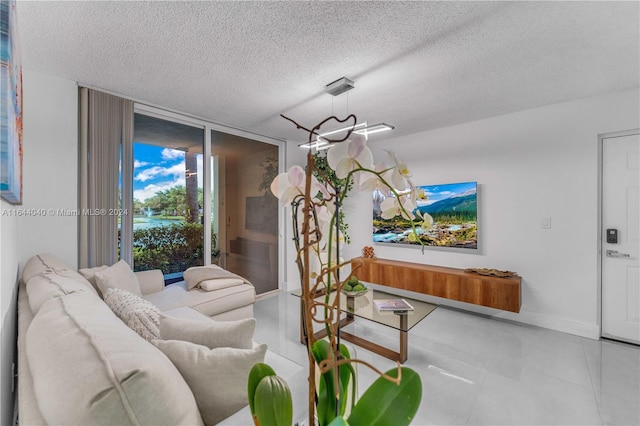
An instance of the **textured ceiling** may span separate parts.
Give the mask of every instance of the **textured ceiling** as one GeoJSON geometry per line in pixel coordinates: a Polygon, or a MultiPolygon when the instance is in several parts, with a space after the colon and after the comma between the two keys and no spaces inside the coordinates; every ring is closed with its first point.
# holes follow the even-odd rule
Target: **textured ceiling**
{"type": "Polygon", "coordinates": [[[640,86],[640,2],[142,2],[17,2],[23,67],[49,74],[264,135],[297,141],[305,140],[305,135],[278,115],[283,113],[310,127],[333,112],[337,114],[355,113],[360,121],[391,123],[397,130],[376,138],[407,134],[554,103],[640,86]],[[324,85],[344,76],[356,81],[354,90],[334,98],[324,92],[324,85]]]}

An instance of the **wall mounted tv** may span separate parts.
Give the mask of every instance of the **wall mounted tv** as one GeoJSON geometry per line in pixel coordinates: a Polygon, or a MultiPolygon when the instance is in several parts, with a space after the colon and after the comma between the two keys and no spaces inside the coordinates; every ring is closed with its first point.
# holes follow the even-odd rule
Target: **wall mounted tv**
{"type": "MultiPolygon", "coordinates": [[[[462,182],[448,184],[417,186],[424,191],[426,199],[416,201],[418,206],[414,213],[419,210],[423,213],[428,213],[433,219],[433,227],[425,230],[420,227],[422,220],[416,215],[415,223],[420,239],[425,246],[473,249],[478,249],[477,232],[477,182],[462,182]]],[[[373,242],[403,245],[421,246],[419,241],[410,241],[409,236],[411,232],[411,221],[400,216],[389,219],[382,218],[381,203],[387,198],[381,192],[376,190],[373,194],[373,242]]]]}

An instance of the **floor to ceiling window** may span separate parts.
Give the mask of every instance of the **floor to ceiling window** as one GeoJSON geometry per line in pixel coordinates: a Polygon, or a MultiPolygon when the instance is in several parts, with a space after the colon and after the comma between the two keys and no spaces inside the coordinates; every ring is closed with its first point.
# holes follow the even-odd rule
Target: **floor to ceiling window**
{"type": "Polygon", "coordinates": [[[133,260],[134,270],[161,269],[165,275],[178,274],[190,267],[204,265],[204,243],[203,184],[204,173],[203,158],[204,129],[135,113],[133,155],[134,160],[133,181],[133,205],[134,209],[133,230],[133,260]]]}
{"type": "Polygon", "coordinates": [[[270,183],[279,172],[283,158],[284,143],[234,130],[227,132],[221,126],[144,106],[137,106],[134,120],[133,167],[129,169],[123,165],[123,174],[130,173],[132,184],[130,188],[121,187],[122,200],[129,202],[134,213],[132,237],[134,271],[161,269],[167,282],[178,280],[189,266],[217,264],[246,278],[253,283],[259,295],[278,289],[281,272],[281,249],[279,227],[279,203],[269,190],[270,183]]]}

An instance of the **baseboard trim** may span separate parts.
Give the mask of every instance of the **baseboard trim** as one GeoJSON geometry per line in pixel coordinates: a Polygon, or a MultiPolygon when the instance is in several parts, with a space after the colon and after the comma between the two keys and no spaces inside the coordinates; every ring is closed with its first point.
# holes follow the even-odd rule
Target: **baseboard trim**
{"type": "Polygon", "coordinates": [[[595,340],[600,340],[600,328],[598,325],[581,322],[564,318],[560,318],[552,316],[521,310],[518,315],[510,315],[507,313],[499,313],[493,316],[506,320],[523,323],[566,333],[595,340]]]}

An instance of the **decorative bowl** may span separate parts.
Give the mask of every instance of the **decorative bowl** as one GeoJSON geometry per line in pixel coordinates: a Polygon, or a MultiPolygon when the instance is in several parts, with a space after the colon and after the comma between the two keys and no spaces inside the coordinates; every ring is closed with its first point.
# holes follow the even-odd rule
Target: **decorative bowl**
{"type": "Polygon", "coordinates": [[[356,297],[361,296],[365,294],[369,291],[369,289],[364,283],[360,282],[360,284],[364,286],[366,288],[362,291],[347,291],[343,289],[342,288],[342,293],[348,296],[352,297],[356,297]]]}

